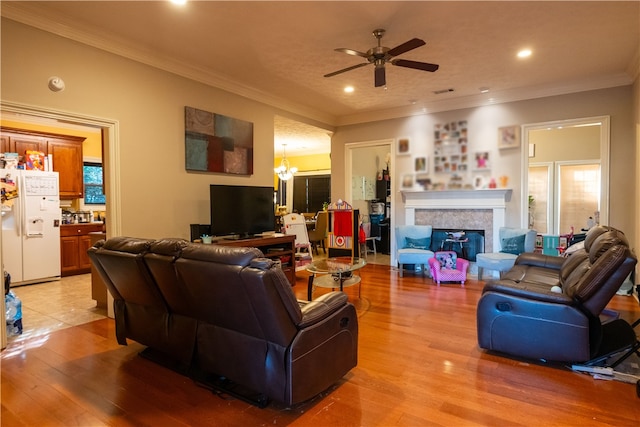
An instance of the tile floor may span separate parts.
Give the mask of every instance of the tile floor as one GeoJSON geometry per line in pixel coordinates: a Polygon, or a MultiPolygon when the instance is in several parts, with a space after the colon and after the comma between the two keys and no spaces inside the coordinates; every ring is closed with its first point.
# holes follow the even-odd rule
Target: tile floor
{"type": "Polygon", "coordinates": [[[9,343],[35,336],[44,335],[52,331],[82,324],[103,318],[107,316],[106,309],[96,308],[96,302],[91,297],[91,274],[65,277],[56,281],[10,288],[20,299],[22,303],[22,310],[23,334],[8,337],[9,343]]]}

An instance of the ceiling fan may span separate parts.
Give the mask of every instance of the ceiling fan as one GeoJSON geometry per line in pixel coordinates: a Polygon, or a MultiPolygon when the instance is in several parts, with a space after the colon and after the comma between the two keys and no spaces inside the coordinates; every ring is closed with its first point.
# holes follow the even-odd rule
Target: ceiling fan
{"type": "Polygon", "coordinates": [[[350,55],[359,56],[365,58],[368,62],[355,65],[324,75],[324,77],[330,77],[358,68],[371,64],[375,64],[374,78],[376,87],[386,86],[385,63],[391,63],[392,65],[420,70],[434,72],[439,68],[440,65],[415,61],[400,59],[391,59],[397,56],[426,44],[423,40],[416,38],[410,40],[391,49],[381,45],[381,39],[385,33],[385,29],[375,29],[372,34],[377,40],[377,46],[370,49],[365,53],[351,49],[345,48],[338,48],[334,51],[342,52],[350,55]]]}

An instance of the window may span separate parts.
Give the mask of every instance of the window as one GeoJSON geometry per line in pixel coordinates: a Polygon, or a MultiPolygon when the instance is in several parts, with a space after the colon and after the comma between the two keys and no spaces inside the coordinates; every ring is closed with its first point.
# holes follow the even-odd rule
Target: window
{"type": "Polygon", "coordinates": [[[331,181],[331,175],[310,175],[302,176],[298,175],[293,177],[293,210],[300,213],[307,212],[316,212],[322,210],[324,202],[330,203],[331,181]]]}
{"type": "Polygon", "coordinates": [[[91,205],[104,205],[106,202],[106,198],[104,194],[103,179],[103,168],[101,163],[84,162],[83,167],[84,195],[84,203],[91,205]]]}
{"type": "Polygon", "coordinates": [[[530,221],[529,226],[542,234],[568,234],[572,226],[577,233],[587,224],[589,217],[595,217],[599,211],[601,170],[599,162],[581,161],[557,161],[559,162],[530,163],[529,170],[529,193],[535,201],[534,207],[530,207],[530,221]]]}

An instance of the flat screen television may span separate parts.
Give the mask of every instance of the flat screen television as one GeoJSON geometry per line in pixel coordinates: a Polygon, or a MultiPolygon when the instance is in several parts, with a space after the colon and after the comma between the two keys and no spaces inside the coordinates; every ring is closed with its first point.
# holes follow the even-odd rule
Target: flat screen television
{"type": "Polygon", "coordinates": [[[211,227],[211,235],[218,236],[238,235],[239,238],[247,238],[261,233],[275,230],[275,216],[274,193],[273,187],[218,185],[210,185],[211,227]]]}

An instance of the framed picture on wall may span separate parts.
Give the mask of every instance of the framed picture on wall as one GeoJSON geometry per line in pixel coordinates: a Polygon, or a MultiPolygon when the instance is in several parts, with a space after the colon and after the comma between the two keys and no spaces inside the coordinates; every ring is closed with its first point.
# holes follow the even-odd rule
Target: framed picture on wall
{"type": "Polygon", "coordinates": [[[189,171],[244,175],[253,175],[253,123],[215,113],[209,112],[186,106],[185,111],[185,169],[189,171]]]}
{"type": "Polygon", "coordinates": [[[475,163],[475,170],[490,170],[489,156],[489,152],[476,152],[474,157],[475,163]]]}
{"type": "Polygon", "coordinates": [[[397,141],[397,155],[406,155],[410,154],[410,142],[409,138],[398,138],[397,141]]]}
{"type": "Polygon", "coordinates": [[[416,157],[414,160],[414,169],[416,173],[424,173],[428,172],[428,157],[424,156],[420,156],[422,157],[416,157]]]}
{"type": "Polygon", "coordinates": [[[520,126],[510,126],[506,127],[500,127],[498,130],[498,149],[516,148],[520,146],[520,126]]]}
{"type": "Polygon", "coordinates": [[[401,184],[403,189],[409,189],[413,188],[414,184],[414,174],[404,174],[402,177],[401,184]]]}

